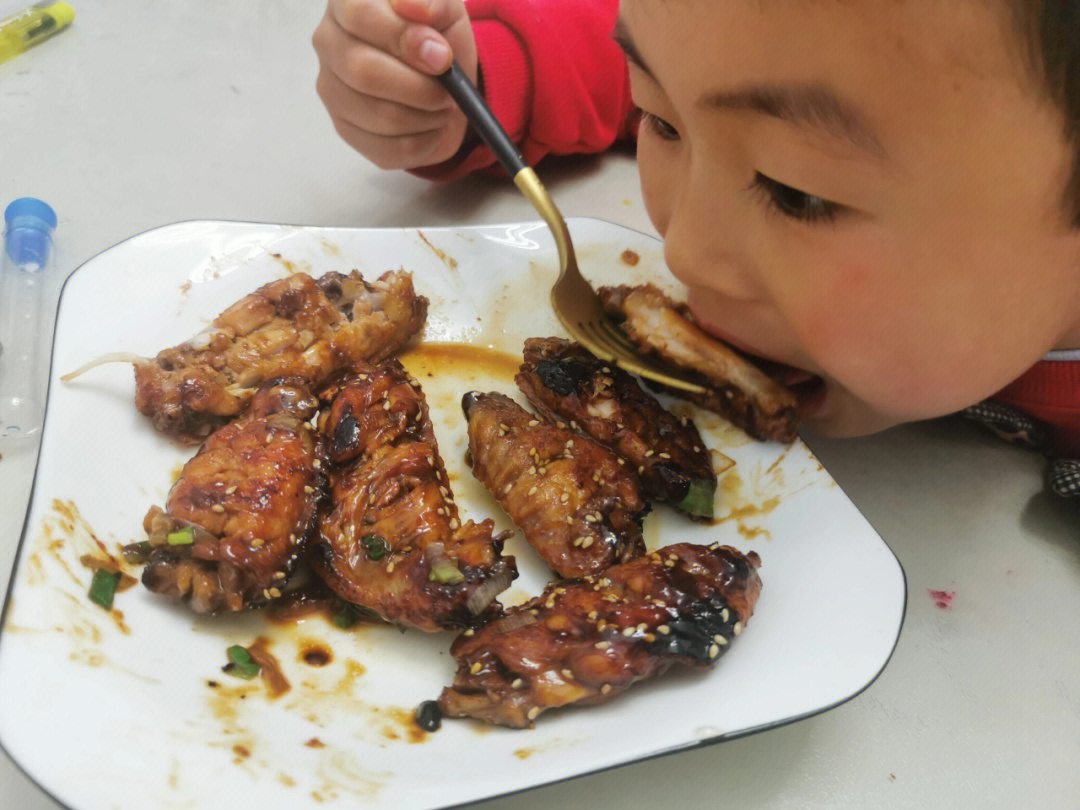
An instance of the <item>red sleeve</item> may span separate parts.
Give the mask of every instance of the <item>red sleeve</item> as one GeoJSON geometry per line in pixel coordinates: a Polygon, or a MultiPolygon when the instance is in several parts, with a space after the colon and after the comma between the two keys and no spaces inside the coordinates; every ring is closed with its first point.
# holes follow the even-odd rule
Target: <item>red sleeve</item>
{"type": "MultiPolygon", "coordinates": [[[[618,139],[632,136],[636,120],[629,88],[628,72],[624,56],[612,38],[618,4],[617,0],[467,0],[466,4],[474,28],[484,92],[490,107],[531,165],[548,155],[602,152],[618,139]]],[[[450,180],[492,165],[496,160],[488,148],[482,145],[443,164],[414,172],[429,179],[450,180]]]]}

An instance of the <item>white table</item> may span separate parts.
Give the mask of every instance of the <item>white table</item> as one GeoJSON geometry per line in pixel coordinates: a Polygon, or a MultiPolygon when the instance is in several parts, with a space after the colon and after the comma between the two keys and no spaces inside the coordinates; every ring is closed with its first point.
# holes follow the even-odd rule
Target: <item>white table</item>
{"type": "MultiPolygon", "coordinates": [[[[1080,514],[1075,506],[1041,493],[1041,460],[989,438],[973,426],[954,419],[897,429],[866,440],[807,439],[826,467],[897,554],[907,573],[909,597],[905,627],[890,665],[867,692],[818,717],[750,737],[578,779],[484,805],[492,810],[666,806],[771,808],[1076,808],[1080,804],[1080,654],[1073,634],[1080,615],[1080,514]],[[956,591],[951,609],[937,608],[929,589],[956,591]]],[[[58,211],[58,276],[131,234],[186,219],[223,219],[344,226],[406,226],[492,223],[536,218],[528,203],[506,183],[478,178],[449,187],[433,186],[401,173],[379,173],[338,140],[314,92],[316,58],[309,44],[322,4],[235,0],[214,15],[201,11],[211,4],[81,1],[73,28],[0,67],[0,205],[25,194],[43,198],[58,211]]],[[[630,154],[545,164],[541,173],[567,215],[588,215],[649,231],[630,154]]],[[[0,465],[0,597],[6,590],[33,470],[33,452],[4,450],[0,465]]],[[[0,756],[0,809],[44,810],[58,806],[0,756]]],[[[11,0],[1,0],[0,17],[19,9],[11,0]]]]}

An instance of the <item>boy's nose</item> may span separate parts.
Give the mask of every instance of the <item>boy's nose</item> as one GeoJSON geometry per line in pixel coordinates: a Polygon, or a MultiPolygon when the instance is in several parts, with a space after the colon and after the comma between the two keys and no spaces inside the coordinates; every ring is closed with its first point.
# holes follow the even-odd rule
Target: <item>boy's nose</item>
{"type": "Polygon", "coordinates": [[[687,195],[672,211],[665,236],[665,259],[673,275],[689,287],[707,288],[729,299],[750,300],[758,298],[760,293],[752,272],[752,265],[731,222],[723,220],[725,216],[714,202],[710,205],[687,195]]]}

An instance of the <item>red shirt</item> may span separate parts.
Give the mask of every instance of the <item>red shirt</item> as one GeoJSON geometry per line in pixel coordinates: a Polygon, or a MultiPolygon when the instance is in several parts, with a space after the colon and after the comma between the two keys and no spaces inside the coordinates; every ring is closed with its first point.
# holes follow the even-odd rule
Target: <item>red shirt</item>
{"type": "MultiPolygon", "coordinates": [[[[619,0],[467,0],[466,7],[473,23],[483,89],[489,105],[531,165],[547,155],[592,153],[604,151],[618,139],[634,137],[637,119],[631,97],[625,56],[612,38],[619,0]]],[[[1052,426],[1050,454],[1080,458],[1080,358],[1064,360],[1043,360],[993,398],[1020,409],[1052,426]]],[[[415,172],[430,179],[451,180],[496,164],[494,156],[485,146],[469,147],[447,162],[415,172]]]]}

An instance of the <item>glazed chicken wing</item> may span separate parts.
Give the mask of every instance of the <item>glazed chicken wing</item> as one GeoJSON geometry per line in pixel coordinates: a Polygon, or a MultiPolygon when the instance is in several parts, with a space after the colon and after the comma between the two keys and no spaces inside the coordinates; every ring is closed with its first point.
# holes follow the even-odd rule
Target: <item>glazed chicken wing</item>
{"type": "Polygon", "coordinates": [[[616,366],[605,364],[578,344],[559,338],[531,338],[525,342],[523,366],[515,381],[534,407],[550,421],[567,423],[627,460],[639,477],[646,497],[672,503],[692,516],[712,517],[714,495],[717,482],[710,454],[693,423],[686,418],[678,419],[666,410],[626,372],[616,366]]]}
{"type": "Polygon", "coordinates": [[[640,524],[648,505],[641,499],[637,479],[625,469],[624,462],[595,442],[532,416],[509,398],[501,394],[470,392],[463,399],[463,409],[468,422],[469,458],[473,473],[492,493],[540,556],[562,577],[574,577],[594,573],[644,553],[640,524]]]}
{"type": "Polygon", "coordinates": [[[322,396],[330,405],[320,419],[320,432],[325,436],[332,465],[331,507],[321,518],[319,543],[313,558],[316,570],[338,597],[372,610],[389,621],[427,631],[470,626],[482,622],[501,609],[494,598],[517,576],[513,557],[501,557],[502,539],[492,537],[493,521],[462,523],[435,439],[426,403],[418,384],[395,360],[376,366],[357,364],[348,379],[329,388],[322,396]]]}
{"type": "Polygon", "coordinates": [[[625,332],[644,351],[657,354],[672,364],[697,373],[701,383],[711,390],[703,394],[668,389],[672,394],[689,400],[726,418],[755,438],[791,442],[795,438],[798,419],[798,402],[792,392],[771,378],[728,346],[703,332],[692,320],[685,306],[677,304],[651,284],[636,287],[603,287],[598,290],[606,311],[620,321],[625,332]]]}
{"type": "Polygon", "coordinates": [[[320,480],[316,438],[308,420],[314,415],[318,402],[300,379],[272,381],[256,393],[245,415],[216,431],[184,467],[167,500],[165,511],[153,506],[143,522],[148,535],[149,555],[141,579],[148,589],[186,603],[198,613],[234,611],[275,598],[289,576],[309,532],[314,528],[320,480]]]}
{"type": "Polygon", "coordinates": [[[675,544],[582,580],[552,583],[539,598],[509,610],[504,617],[455,640],[450,651],[459,664],[453,685],[443,690],[438,702],[443,715],[474,718],[514,728],[528,727],[543,710],[573,704],[586,705],[604,702],[644,679],[661,673],[674,664],[711,665],[728,649],[751,615],[762,585],[755,569],[761,564],[755,553],[745,555],[730,547],[675,544]]]}
{"type": "Polygon", "coordinates": [[[134,359],[137,409],[150,417],[155,428],[185,443],[198,443],[214,429],[244,411],[258,385],[280,376],[298,376],[317,388],[337,370],[356,360],[377,362],[390,356],[419,331],[425,320],[428,301],[415,293],[409,273],[391,271],[369,284],[354,270],[349,276],[330,272],[316,281],[303,272],[267,284],[225,310],[210,327],[197,336],[150,359],[110,356],[64,376],[66,381],[99,363],[119,359],[134,359]]]}

